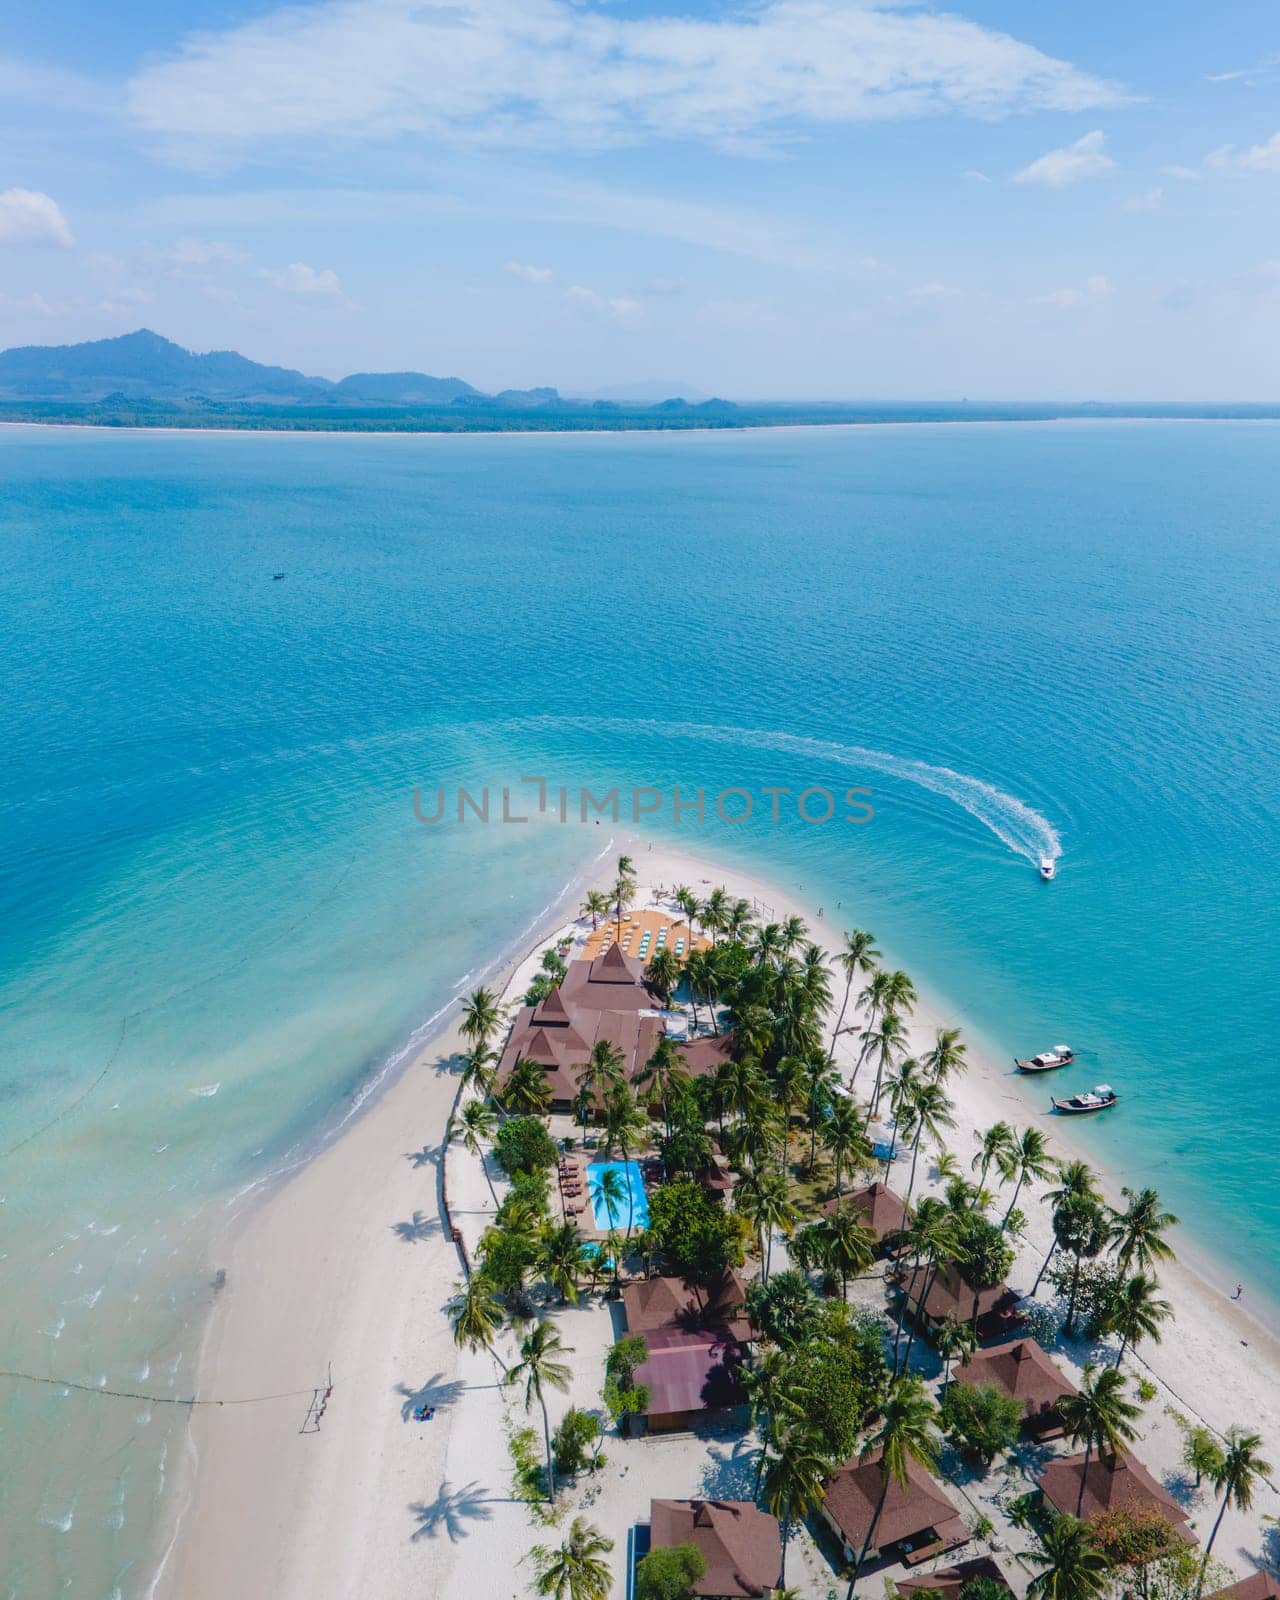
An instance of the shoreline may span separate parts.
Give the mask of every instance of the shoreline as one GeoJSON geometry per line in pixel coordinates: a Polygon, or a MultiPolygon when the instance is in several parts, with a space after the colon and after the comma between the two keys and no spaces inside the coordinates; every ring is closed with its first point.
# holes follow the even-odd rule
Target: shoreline
{"type": "MultiPolygon", "coordinates": [[[[456,1023],[443,1019],[314,1154],[240,1208],[209,1248],[224,1248],[228,1285],[213,1303],[201,1348],[198,1392],[251,1393],[298,1386],[332,1358],[336,1392],[319,1438],[297,1433],[299,1403],[192,1414],[166,1526],[167,1544],[147,1596],[202,1600],[235,1592],[291,1600],[342,1600],[356,1592],[453,1594],[450,1579],[468,1546],[427,1526],[408,1532],[406,1513],[420,1514],[466,1483],[503,1495],[510,1476],[501,1400],[471,1392],[493,1389],[486,1359],[455,1350],[440,1308],[459,1272],[454,1245],[439,1228],[445,1160],[437,1149],[458,1085],[447,1065],[457,1043],[456,1023]],[[500,1426],[454,1430],[455,1404],[444,1404],[428,1429],[415,1428],[391,1398],[397,1371],[405,1382],[432,1372],[431,1385],[485,1411],[500,1426]]],[[[1271,1442],[1280,1437],[1280,1346],[1271,1328],[1197,1272],[1195,1250],[1162,1269],[1162,1289],[1178,1317],[1164,1342],[1130,1357],[1174,1403],[1218,1430],[1245,1419],[1271,1442]],[[1229,1412],[1246,1395],[1252,1410],[1247,1419],[1229,1412]]],[[[574,919],[564,902],[606,853],[634,849],[642,884],[688,881],[701,891],[720,883],[783,914],[801,914],[823,944],[860,920],[855,910],[818,920],[803,898],[750,868],[725,867],[640,835],[618,836],[574,875],[541,915],[530,951],[574,919]]],[[[975,1130],[1002,1116],[1043,1126],[1059,1152],[1090,1158],[1110,1199],[1119,1200],[1118,1184],[1078,1137],[1063,1133],[1058,1119],[1031,1109],[990,1054],[967,1033],[970,1069],[954,1086],[957,1126],[948,1140],[966,1168],[975,1130]]],[[[1029,1195],[1027,1234],[1009,1279],[1026,1291],[1049,1236],[1048,1210],[1029,1195]]],[[[1177,1457],[1181,1435],[1163,1413],[1143,1417],[1148,1432],[1137,1451],[1155,1471],[1177,1457]]],[[[955,1014],[956,1008],[926,988],[908,1028],[914,1042],[955,1014]]],[[[470,986],[499,969],[505,992],[529,951],[465,980],[470,986]]],[[[489,1513],[513,1540],[511,1502],[493,1500],[489,1513]]],[[[1238,1569],[1241,1554],[1225,1546],[1218,1552],[1238,1569]]],[[[1256,1511],[1280,1509],[1265,1493],[1256,1511]]]]}

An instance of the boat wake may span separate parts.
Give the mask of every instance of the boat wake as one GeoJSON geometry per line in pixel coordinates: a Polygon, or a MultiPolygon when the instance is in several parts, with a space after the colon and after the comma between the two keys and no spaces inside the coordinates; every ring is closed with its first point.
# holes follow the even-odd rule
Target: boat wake
{"type": "Polygon", "coordinates": [[[870,748],[775,731],[644,719],[554,718],[534,719],[558,727],[579,727],[585,730],[633,734],[646,730],[666,737],[687,738],[798,755],[863,771],[874,771],[914,785],[951,801],[976,819],[1014,853],[1036,864],[1045,859],[1056,861],[1063,853],[1059,834],[1050,821],[1026,803],[985,780],[948,768],[870,748]]]}

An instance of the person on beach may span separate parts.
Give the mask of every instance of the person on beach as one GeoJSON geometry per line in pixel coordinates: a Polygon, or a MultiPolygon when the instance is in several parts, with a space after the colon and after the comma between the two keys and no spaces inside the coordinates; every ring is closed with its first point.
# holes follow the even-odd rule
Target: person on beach
{"type": "Polygon", "coordinates": [[[1235,1291],[1231,1297],[1232,1301],[1237,1301],[1241,1299],[1243,1294],[1243,1285],[1238,1282],[1235,1291]]]}

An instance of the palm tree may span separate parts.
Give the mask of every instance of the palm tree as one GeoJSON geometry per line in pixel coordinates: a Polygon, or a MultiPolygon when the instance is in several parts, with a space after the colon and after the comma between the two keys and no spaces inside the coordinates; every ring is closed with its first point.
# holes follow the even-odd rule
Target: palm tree
{"type": "Polygon", "coordinates": [[[912,1083],[904,1103],[904,1108],[914,1128],[912,1147],[912,1160],[906,1200],[909,1204],[913,1190],[920,1145],[923,1134],[928,1133],[933,1140],[940,1142],[942,1129],[955,1127],[955,1119],[951,1114],[953,1105],[946,1095],[939,1080],[935,1078],[929,1081],[912,1083]]]}
{"type": "Polygon", "coordinates": [[[983,1133],[979,1149],[972,1162],[972,1168],[979,1171],[978,1190],[984,1189],[989,1172],[993,1164],[1003,1176],[1011,1176],[1013,1153],[1017,1145],[1017,1140],[1012,1128],[1006,1121],[999,1120],[983,1133]]]}
{"type": "Polygon", "coordinates": [[[1113,1213],[1116,1260],[1119,1271],[1127,1274],[1133,1264],[1143,1270],[1151,1268],[1156,1262],[1173,1258],[1175,1252],[1162,1235],[1178,1223],[1178,1218],[1170,1212],[1162,1210],[1158,1192],[1150,1187],[1137,1192],[1125,1186],[1121,1193],[1130,1203],[1125,1211],[1113,1213]]]}
{"type": "Polygon", "coordinates": [[[956,1256],[960,1239],[958,1214],[931,1196],[920,1201],[906,1231],[904,1245],[912,1254],[914,1267],[904,1286],[899,1307],[893,1352],[893,1371],[898,1372],[898,1354],[905,1317],[912,1303],[916,1308],[902,1363],[902,1371],[907,1370],[922,1311],[940,1265],[956,1256]]]}
{"type": "Polygon", "coordinates": [[[703,999],[709,1011],[713,1030],[718,1036],[719,1026],[716,1010],[716,1000],[720,985],[720,975],[713,951],[704,946],[692,951],[686,961],[684,970],[695,1012],[694,1023],[697,1028],[696,1004],[699,997],[703,999]]]}
{"type": "Polygon", "coordinates": [[[1157,1295],[1158,1284],[1154,1276],[1139,1273],[1128,1279],[1120,1289],[1109,1307],[1102,1326],[1104,1332],[1120,1334],[1121,1342],[1114,1365],[1119,1369],[1127,1349],[1135,1347],[1145,1337],[1156,1343],[1161,1342],[1160,1324],[1172,1316],[1172,1306],[1157,1295]]]}
{"type": "Polygon", "coordinates": [[[593,931],[598,928],[599,917],[608,914],[612,904],[611,896],[604,890],[590,890],[580,905],[580,915],[591,917],[593,931]]]}
{"type": "Polygon", "coordinates": [[[729,905],[726,889],[722,886],[713,889],[701,906],[699,914],[703,927],[711,932],[714,945],[718,943],[718,934],[725,930],[728,921],[729,905]]]}
{"type": "Polygon", "coordinates": [[[976,1334],[969,1320],[960,1321],[948,1313],[939,1327],[934,1339],[935,1347],[944,1360],[943,1393],[949,1387],[951,1362],[958,1359],[962,1365],[976,1352],[978,1342],[976,1334]]]}
{"type": "Polygon", "coordinates": [[[554,1502],[556,1490],[550,1429],[545,1394],[547,1387],[563,1392],[567,1390],[571,1374],[571,1368],[558,1358],[573,1352],[562,1344],[558,1333],[548,1321],[536,1322],[520,1344],[520,1360],[507,1372],[505,1382],[512,1384],[524,1383],[526,1411],[531,1409],[534,1398],[538,1400],[542,1413],[547,1462],[549,1499],[554,1502]]]}
{"type": "Polygon", "coordinates": [[[853,1158],[869,1156],[870,1148],[866,1138],[866,1126],[856,1106],[849,1097],[842,1093],[834,1096],[827,1116],[821,1130],[822,1142],[833,1158],[835,1169],[835,1192],[837,1211],[840,1206],[842,1174],[846,1164],[853,1158]]]}
{"type": "Polygon", "coordinates": [[[1040,1201],[1053,1205],[1054,1237],[1033,1286],[1030,1296],[1034,1297],[1059,1245],[1065,1242],[1059,1235],[1059,1214],[1070,1201],[1085,1200],[1096,1206],[1101,1204],[1102,1200],[1097,1178],[1092,1169],[1082,1160],[1075,1159],[1057,1163],[1059,1186],[1044,1193],[1040,1201]]]}
{"type": "MultiPolygon", "coordinates": [[[[626,1084],[619,1081],[610,1089],[606,1097],[606,1140],[609,1148],[617,1144],[624,1167],[629,1162],[631,1153],[642,1140],[647,1142],[649,1125],[626,1084]]],[[[627,1206],[626,1242],[629,1249],[634,1220],[635,1198],[635,1185],[630,1176],[626,1184],[627,1206]]]]}
{"type": "Polygon", "coordinates": [[[741,942],[752,924],[752,908],[748,899],[738,898],[731,902],[726,911],[726,924],[724,930],[728,938],[736,942],[741,942]]]}
{"type": "MultiPolygon", "coordinates": [[[[774,1076],[774,1088],[783,1112],[784,1140],[789,1135],[792,1105],[801,1098],[805,1076],[805,1062],[795,1056],[785,1056],[778,1063],[774,1076]]],[[[787,1156],[784,1143],[784,1161],[787,1156]]]]}
{"type": "Polygon", "coordinates": [[[892,1076],[895,1064],[906,1055],[908,1041],[905,1027],[898,1013],[888,1008],[881,1015],[877,1029],[864,1031],[862,1036],[868,1052],[876,1060],[876,1074],[869,1113],[874,1118],[878,1113],[882,1083],[886,1073],[892,1076]]]}
{"type": "Polygon", "coordinates": [[[587,1261],[582,1239],[573,1223],[566,1222],[559,1226],[547,1229],[541,1239],[536,1266],[538,1272],[552,1289],[558,1293],[563,1303],[576,1303],[578,1296],[578,1276],[586,1270],[587,1261]]]}
{"type": "Polygon", "coordinates": [[[573,1519],[568,1537],[557,1547],[535,1546],[531,1551],[537,1574],[535,1588],[538,1595],[551,1597],[555,1600],[608,1600],[613,1580],[610,1568],[601,1558],[614,1548],[614,1542],[580,1516],[573,1519]]]}
{"type": "Polygon", "coordinates": [[[825,1497],[825,1479],[834,1465],[822,1449],[821,1440],[814,1430],[801,1425],[785,1429],[775,1440],[772,1454],[764,1467],[763,1482],[765,1496],[770,1512],[781,1523],[781,1561],[779,1584],[784,1585],[789,1535],[794,1518],[805,1516],[822,1504],[825,1497]]]}
{"type": "Polygon", "coordinates": [[[486,987],[480,986],[464,999],[462,1006],[462,1017],[459,1027],[460,1034],[474,1047],[484,1049],[501,1024],[502,1014],[497,997],[486,987]]]}
{"type": "Polygon", "coordinates": [[[1016,1141],[1010,1153],[1010,1175],[1017,1175],[1012,1199],[1001,1226],[1006,1228],[1016,1206],[1020,1193],[1025,1181],[1045,1181],[1053,1174],[1054,1166],[1044,1134],[1036,1128],[1026,1128],[1016,1141]]]}
{"type": "Polygon", "coordinates": [[[756,929],[751,948],[751,956],[755,965],[762,968],[773,964],[778,956],[782,954],[782,935],[780,926],[775,923],[768,923],[756,929]]]}
{"type": "Polygon", "coordinates": [[[663,1033],[658,1039],[653,1052],[642,1070],[640,1082],[649,1085],[660,1101],[665,1129],[669,1138],[671,1134],[670,1099],[691,1082],[682,1051],[672,1036],[663,1033]]]}
{"type": "Polygon", "coordinates": [[[1067,1250],[1074,1259],[1064,1331],[1068,1337],[1074,1333],[1078,1290],[1083,1260],[1094,1260],[1106,1246],[1111,1234],[1110,1216],[1104,1205],[1086,1195],[1069,1194],[1060,1201],[1053,1214],[1054,1246],[1067,1250]]]}
{"type": "Polygon", "coordinates": [[[836,963],[845,975],[846,985],[840,1009],[832,1035],[827,1061],[833,1065],[835,1044],[842,1030],[854,980],[863,975],[869,975],[875,971],[882,954],[874,944],[874,936],[865,929],[845,931],[843,948],[836,955],[836,963]]]}
{"type": "Polygon", "coordinates": [[[790,954],[805,937],[807,930],[807,926],[803,919],[796,915],[785,917],[780,928],[780,939],[783,954],[790,954]]]}
{"type": "Polygon", "coordinates": [[[1251,1509],[1253,1493],[1258,1481],[1269,1477],[1273,1469],[1259,1454],[1262,1444],[1261,1436],[1233,1427],[1227,1433],[1221,1461],[1211,1473],[1211,1480],[1222,1499],[1207,1545],[1197,1584],[1196,1600],[1200,1597],[1210,1556],[1225,1513],[1230,1504],[1242,1512],[1251,1509]]]}
{"type": "Polygon", "coordinates": [[[877,1258],[879,1242],[876,1235],[857,1212],[837,1210],[821,1227],[824,1263],[830,1270],[840,1273],[842,1299],[846,1296],[848,1277],[859,1275],[869,1269],[877,1258]]]}
{"type": "Polygon", "coordinates": [[[645,976],[648,986],[665,1005],[669,1004],[672,993],[679,984],[683,969],[681,960],[672,949],[664,946],[653,954],[646,969],[645,976]]]}
{"type": "Polygon", "coordinates": [[[734,1190],[734,1208],[754,1226],[760,1246],[762,1259],[762,1281],[768,1283],[773,1235],[776,1229],[789,1235],[797,1219],[797,1212],[788,1195],[785,1177],[776,1170],[765,1168],[745,1175],[734,1190]]]}
{"type": "Polygon", "coordinates": [[[690,931],[690,950],[692,951],[696,931],[695,924],[699,914],[700,903],[694,891],[688,885],[681,885],[676,888],[673,898],[675,903],[683,913],[688,923],[690,931]]]}
{"type": "Polygon", "coordinates": [[[505,1108],[512,1113],[526,1115],[543,1115],[549,1110],[553,1096],[542,1065],[528,1057],[520,1057],[515,1063],[500,1093],[505,1108]]]}
{"type": "Polygon", "coordinates": [[[921,1379],[910,1373],[894,1378],[881,1406],[879,1426],[866,1440],[859,1457],[865,1462],[879,1451],[882,1488],[872,1520],[851,1574],[846,1600],[852,1600],[857,1579],[873,1540],[893,1480],[906,1488],[910,1461],[914,1461],[930,1472],[937,1470],[935,1460],[938,1443],[934,1428],[938,1413],[921,1379]]]}
{"type": "Polygon", "coordinates": [[[491,1139],[496,1119],[493,1113],[483,1100],[473,1099],[463,1104],[456,1120],[451,1125],[451,1136],[460,1137],[465,1149],[479,1161],[496,1208],[499,1203],[485,1160],[481,1141],[491,1139]]]}
{"type": "Polygon", "coordinates": [[[622,1051],[606,1039],[599,1039],[593,1046],[587,1061],[578,1074],[578,1101],[585,1139],[587,1124],[587,1111],[604,1105],[608,1091],[616,1084],[623,1081],[624,1057],[622,1051]]]}
{"type": "Polygon", "coordinates": [[[482,1272],[475,1272],[466,1281],[455,1284],[455,1292],[446,1307],[455,1344],[462,1348],[493,1351],[494,1341],[504,1319],[503,1303],[482,1272]]]}
{"type": "Polygon", "coordinates": [[[628,909],[634,898],[636,890],[636,884],[634,862],[629,855],[621,854],[617,860],[615,881],[611,896],[616,912],[616,936],[621,939],[621,923],[623,912],[628,909]]]}
{"type": "MultiPolygon", "coordinates": [[[[589,1179],[589,1184],[592,1200],[602,1202],[611,1227],[615,1224],[629,1195],[630,1186],[625,1184],[617,1167],[605,1165],[589,1179]]],[[[618,1251],[615,1255],[615,1286],[618,1278],[618,1251]]]]}
{"type": "Polygon", "coordinates": [[[933,1047],[920,1058],[920,1065],[934,1081],[943,1085],[951,1076],[966,1072],[968,1064],[966,1059],[967,1047],[961,1038],[960,1029],[937,1029],[933,1047]]]}
{"type": "Polygon", "coordinates": [[[1123,1446],[1135,1438],[1132,1422],[1140,1415],[1140,1407],[1125,1397],[1125,1378],[1114,1368],[1099,1369],[1095,1362],[1085,1366],[1079,1393],[1063,1396],[1058,1407],[1065,1437],[1072,1446],[1084,1445],[1085,1450],[1076,1515],[1081,1512],[1090,1459],[1095,1449],[1114,1458],[1123,1446]]]}
{"type": "Polygon", "coordinates": [[[1061,1515],[1056,1517],[1040,1535],[1040,1551],[1018,1559],[1041,1568],[1030,1581],[1027,1588],[1028,1600],[1094,1600],[1109,1589],[1112,1577],[1109,1561],[1093,1544],[1088,1527],[1076,1517],[1061,1515]]]}
{"type": "Polygon", "coordinates": [[[473,1091],[486,1098],[492,1096],[496,1080],[496,1055],[484,1046],[478,1044],[469,1051],[463,1053],[460,1080],[460,1095],[473,1091]]]}
{"type": "Polygon", "coordinates": [[[829,1065],[826,1056],[820,1052],[812,1052],[805,1059],[804,1065],[805,1087],[805,1107],[810,1133],[809,1172],[813,1172],[816,1162],[816,1144],[820,1118],[830,1109],[834,1099],[833,1089],[839,1080],[834,1068],[829,1065]]]}

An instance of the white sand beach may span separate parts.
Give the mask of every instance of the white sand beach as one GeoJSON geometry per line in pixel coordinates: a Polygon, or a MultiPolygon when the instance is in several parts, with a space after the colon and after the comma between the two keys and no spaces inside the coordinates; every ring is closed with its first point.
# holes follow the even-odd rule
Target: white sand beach
{"type": "MultiPolygon", "coordinates": [[[[313,1161],[249,1207],[210,1253],[209,1269],[226,1268],[199,1373],[198,1394],[226,1399],[293,1391],[289,1400],[199,1409],[192,1414],[189,1454],[155,1591],[162,1600],[399,1600],[403,1597],[516,1596],[529,1592],[529,1547],[560,1540],[513,1493],[508,1434],[525,1416],[492,1357],[457,1351],[442,1309],[461,1273],[457,1248],[441,1226],[441,1141],[458,1085],[450,1063],[459,1039],[450,1025],[313,1161]],[[331,1364],[333,1389],[318,1430],[305,1428],[308,1400],[295,1392],[325,1385],[331,1364]],[[425,1399],[436,1407],[431,1421],[415,1422],[412,1411],[425,1399]]],[[[1160,1346],[1146,1345],[1126,1366],[1149,1374],[1159,1392],[1144,1408],[1135,1453],[1184,1503],[1200,1538],[1213,1518],[1209,1488],[1193,1493],[1181,1465],[1182,1435],[1167,1407],[1221,1431],[1237,1422],[1261,1433],[1270,1460],[1280,1460],[1280,1345],[1272,1333],[1183,1263],[1161,1269],[1162,1291],[1177,1315],[1160,1346]]],[[[579,1507],[614,1543],[615,1596],[622,1597],[627,1529],[647,1517],[651,1496],[749,1495],[754,1466],[750,1441],[728,1431],[605,1442],[608,1466],[565,1493],[560,1530],[579,1507]]],[[[861,919],[854,904],[817,913],[784,887],[637,840],[617,840],[635,855],[644,905],[656,886],[687,882],[704,896],[714,884],[768,905],[771,918],[797,911],[818,943],[834,943],[861,919]]],[[[951,1087],[958,1125],[947,1141],[966,1170],[980,1130],[998,1118],[1045,1127],[1058,1153],[1070,1153],[1060,1120],[1029,1108],[1002,1064],[982,1057],[970,1040],[969,1072],[951,1087]]],[[[596,1405],[615,1314],[604,1299],[586,1296],[554,1316],[574,1367],[571,1391],[552,1406],[596,1405]]],[[[494,1209],[480,1165],[456,1146],[447,1155],[452,1219],[472,1245],[494,1209]]],[[[1260,1562],[1262,1518],[1280,1514],[1280,1496],[1267,1486],[1246,1517],[1229,1511],[1214,1554],[1242,1577],[1260,1562]]],[[[962,1514],[993,1513],[996,1546],[1017,1546],[999,1507],[1028,1484],[995,1471],[986,1485],[953,1492],[962,1514]]],[[[1029,1226],[1009,1281],[1028,1292],[1051,1236],[1048,1210],[1031,1195],[1023,1203],[1029,1226]]],[[[787,1578],[805,1595],[825,1596],[839,1579],[810,1541],[794,1542],[787,1578]]],[[[951,1021],[946,1002],[923,994],[910,1028],[914,1047],[951,1021]]],[[[520,994],[533,964],[529,958],[499,977],[509,1001],[520,994]]],[[[1082,1345],[1052,1352],[1074,1375],[1082,1345]]],[[[857,1298],[882,1306],[880,1285],[862,1282],[857,1298]]],[[[567,925],[564,913],[545,928],[539,946],[567,925]]],[[[1088,1127],[1070,1131],[1088,1156],[1088,1127]]],[[[599,834],[584,840],[584,857],[600,848],[599,834]]],[[[503,1334],[498,1353],[510,1360],[511,1335],[503,1334]]],[[[879,1596],[878,1574],[860,1586],[879,1596]]],[[[909,970],[909,952],[892,953],[909,970]]]]}

